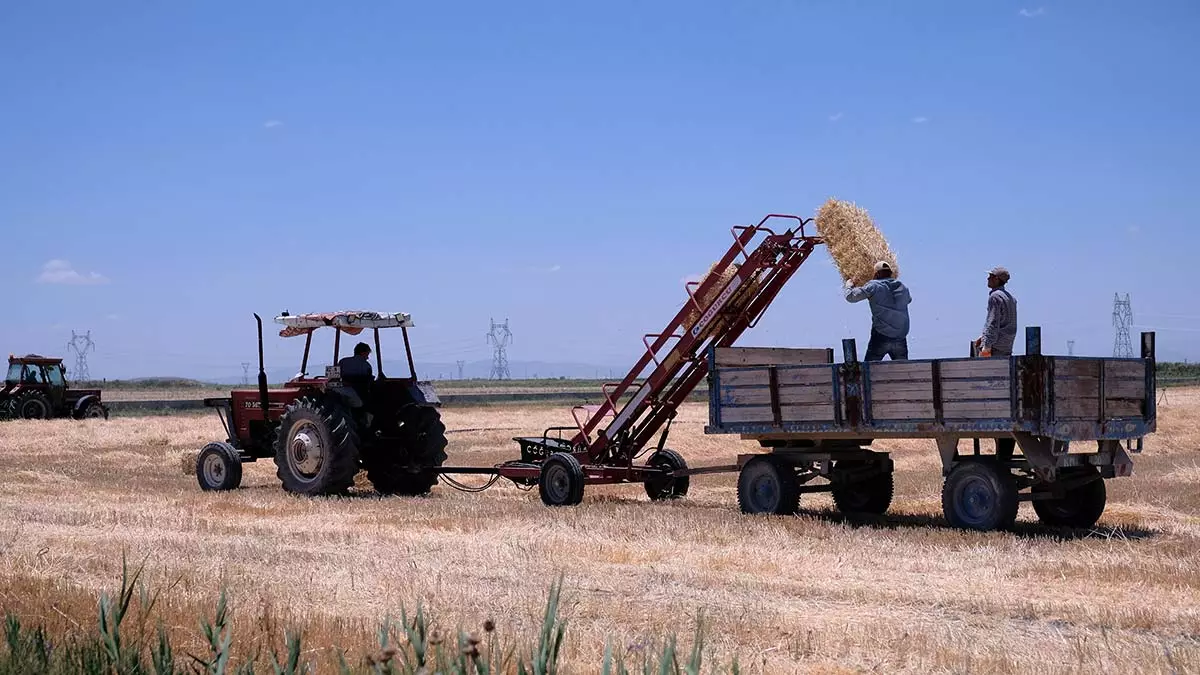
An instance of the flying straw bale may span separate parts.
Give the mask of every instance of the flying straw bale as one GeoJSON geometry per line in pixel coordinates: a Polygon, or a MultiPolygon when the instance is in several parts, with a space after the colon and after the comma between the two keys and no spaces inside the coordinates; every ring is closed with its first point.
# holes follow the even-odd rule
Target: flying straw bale
{"type": "Polygon", "coordinates": [[[843,279],[851,281],[857,286],[861,286],[875,277],[874,265],[881,260],[889,263],[895,276],[899,276],[899,268],[887,241],[875,225],[867,211],[851,202],[831,198],[817,211],[816,222],[818,235],[822,237],[829,252],[843,279]]]}

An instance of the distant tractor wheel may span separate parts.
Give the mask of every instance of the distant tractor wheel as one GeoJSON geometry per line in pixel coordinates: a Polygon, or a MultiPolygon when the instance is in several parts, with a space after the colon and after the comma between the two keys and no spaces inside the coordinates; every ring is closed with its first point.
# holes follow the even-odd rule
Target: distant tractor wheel
{"type": "Polygon", "coordinates": [[[353,423],[343,408],[330,400],[322,404],[315,399],[306,397],[293,402],[285,410],[276,433],[274,460],[277,466],[277,475],[287,491],[310,496],[340,494],[352,487],[358,468],[358,439],[353,423]]]}
{"type": "Polygon", "coordinates": [[[36,390],[30,390],[20,393],[12,402],[14,417],[27,420],[38,419],[50,419],[52,408],[49,400],[43,392],[36,390]]]}
{"type": "Polygon", "coordinates": [[[238,453],[230,444],[223,442],[213,442],[205,446],[199,453],[196,463],[196,473],[198,482],[203,491],[221,491],[235,489],[240,486],[242,478],[242,466],[238,453]]]}
{"type": "Polygon", "coordinates": [[[442,466],[447,458],[445,450],[447,444],[445,426],[437,409],[431,407],[411,406],[401,413],[402,425],[399,432],[403,439],[403,455],[377,458],[368,464],[368,479],[380,494],[388,495],[392,494],[414,496],[427,494],[437,482],[439,473],[429,470],[442,466]]]}
{"type": "Polygon", "coordinates": [[[569,506],[579,504],[582,500],[584,488],[585,475],[580,463],[573,455],[566,453],[553,453],[542,465],[539,480],[539,492],[543,503],[549,506],[569,506]]]}
{"type": "Polygon", "coordinates": [[[877,464],[877,460],[839,460],[834,463],[833,470],[835,478],[832,495],[835,504],[839,511],[845,514],[883,514],[889,508],[894,492],[894,477],[891,470],[855,482],[843,481],[842,476],[870,469],[877,464]]]}
{"type": "Polygon", "coordinates": [[[1014,524],[1018,510],[1018,491],[1012,475],[1009,470],[993,462],[967,461],[956,466],[945,479],[942,494],[943,514],[952,527],[985,531],[1010,528],[1014,524]]]}
{"type": "Polygon", "coordinates": [[[767,454],[754,457],[744,465],[739,473],[737,492],[739,507],[743,513],[787,515],[793,514],[798,510],[800,495],[798,482],[794,468],[774,455],[767,454]]]}
{"type": "Polygon", "coordinates": [[[86,406],[80,415],[80,419],[95,419],[99,418],[108,419],[108,412],[107,408],[97,401],[93,401],[86,406]]]}
{"type": "Polygon", "coordinates": [[[1086,466],[1064,471],[1060,476],[1059,480],[1074,482],[1084,480],[1088,481],[1067,490],[1061,498],[1042,500],[1036,499],[1032,502],[1034,510],[1042,523],[1052,526],[1062,526],[1076,528],[1090,528],[1097,522],[1104,510],[1106,503],[1106,487],[1097,468],[1093,466],[1086,466]]]}
{"type": "MultiPolygon", "coordinates": [[[[668,476],[649,479],[644,484],[647,495],[653,501],[682,498],[687,494],[690,484],[690,476],[684,476],[678,477],[668,476]]],[[[673,450],[665,448],[654,453],[647,462],[648,466],[670,471],[687,470],[687,463],[680,454],[673,450]]]]}

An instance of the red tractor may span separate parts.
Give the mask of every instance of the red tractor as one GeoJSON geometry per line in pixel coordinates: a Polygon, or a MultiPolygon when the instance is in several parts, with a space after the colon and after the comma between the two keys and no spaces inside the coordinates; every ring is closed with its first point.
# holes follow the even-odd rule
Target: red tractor
{"type": "Polygon", "coordinates": [[[343,494],[352,486],[357,472],[364,468],[372,485],[381,494],[420,495],[428,492],[438,480],[438,469],[447,458],[445,428],[439,414],[440,401],[429,382],[417,381],[407,331],[413,325],[410,315],[354,311],[319,314],[290,315],[286,311],[274,321],[283,325],[281,337],[305,336],[306,341],[299,373],[281,388],[268,389],[263,359],[262,319],[257,315],[259,360],[258,389],[233,390],[228,398],[205,399],[204,405],[216,408],[228,435],[226,441],[207,444],[196,457],[195,470],[200,487],[205,490],[230,490],[241,485],[242,463],[272,457],[285,491],[312,496],[343,494]],[[341,374],[342,364],[369,373],[369,362],[339,361],[342,334],[356,335],[367,329],[373,331],[376,374],[341,374]],[[380,346],[380,329],[401,328],[410,377],[390,378],[384,374],[380,346]],[[308,369],[313,332],[322,327],[334,327],[333,361],[322,376],[309,376],[308,369]]]}
{"type": "Polygon", "coordinates": [[[108,410],[101,401],[101,391],[97,389],[71,389],[67,381],[61,358],[52,358],[32,354],[21,357],[10,355],[8,361],[9,366],[3,387],[0,391],[0,418],[23,419],[45,419],[71,417],[76,419],[108,417],[108,410]]]}

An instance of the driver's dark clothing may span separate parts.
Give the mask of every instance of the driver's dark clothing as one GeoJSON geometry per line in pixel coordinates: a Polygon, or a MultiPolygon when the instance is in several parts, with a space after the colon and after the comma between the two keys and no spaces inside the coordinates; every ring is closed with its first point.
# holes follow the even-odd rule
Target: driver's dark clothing
{"type": "Polygon", "coordinates": [[[343,379],[352,378],[373,378],[373,373],[371,365],[367,358],[359,356],[350,356],[342,358],[339,362],[340,374],[343,379]]]}

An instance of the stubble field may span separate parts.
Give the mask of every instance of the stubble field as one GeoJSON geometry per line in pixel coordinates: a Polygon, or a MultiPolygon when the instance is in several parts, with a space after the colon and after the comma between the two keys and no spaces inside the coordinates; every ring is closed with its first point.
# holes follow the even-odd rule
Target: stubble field
{"type": "MultiPolygon", "coordinates": [[[[229,587],[239,650],[279,641],[287,625],[305,629],[306,658],[323,665],[333,646],[368,649],[379,618],[422,601],[446,628],[477,626],[490,617],[501,634],[519,637],[538,627],[548,585],[563,573],[569,672],[597,672],[606,639],[634,654],[662,634],[677,632],[686,644],[698,612],[703,609],[710,663],[725,665],[736,655],[744,672],[1200,672],[1200,390],[1171,390],[1132,477],[1109,481],[1109,506],[1095,531],[1069,532],[1041,528],[1025,503],[1016,533],[968,533],[946,528],[940,516],[940,469],[930,442],[887,443],[897,463],[897,495],[888,517],[849,523],[834,512],[828,495],[805,495],[799,517],[746,517],[736,511],[734,474],[694,477],[687,500],[649,504],[640,486],[590,487],[580,508],[547,509],[536,495],[503,483],[484,494],[462,494],[440,484],[428,498],[377,498],[364,486],[359,496],[343,499],[298,499],[281,492],[270,461],[247,465],[242,490],[204,494],[180,469],[180,455],[223,436],[215,416],[189,415],[105,420],[3,423],[0,437],[0,612],[11,612],[62,635],[94,624],[96,595],[118,586],[122,553],[146,562],[147,580],[165,591],[158,610],[184,645],[197,634],[196,617],[210,613],[220,586],[229,587]]],[[[513,457],[513,437],[570,420],[563,407],[496,407],[445,409],[452,464],[488,464],[513,457]]],[[[729,437],[703,435],[706,407],[689,403],[674,424],[671,444],[694,465],[723,463],[758,446],[729,437]]]]}

